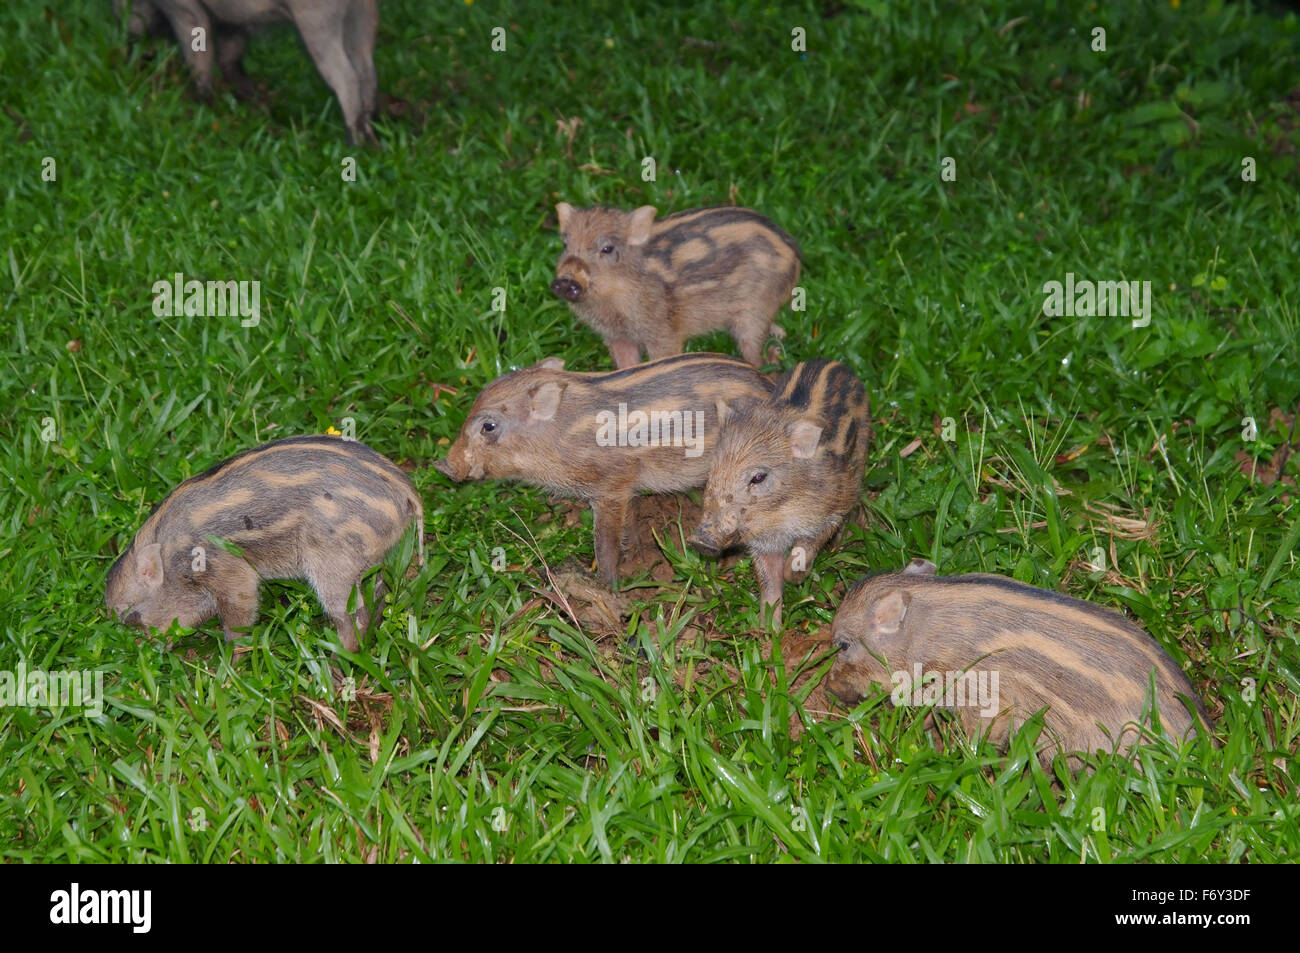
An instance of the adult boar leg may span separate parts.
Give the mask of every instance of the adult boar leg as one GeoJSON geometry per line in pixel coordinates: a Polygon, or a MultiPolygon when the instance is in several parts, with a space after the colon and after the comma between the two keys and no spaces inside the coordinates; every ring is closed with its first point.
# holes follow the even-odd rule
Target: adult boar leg
{"type": "Polygon", "coordinates": [[[169,18],[184,57],[194,76],[195,87],[200,97],[207,100],[212,96],[212,75],[216,42],[206,10],[195,0],[178,0],[169,7],[169,18]],[[195,45],[201,45],[203,49],[195,49],[195,45]]]}
{"type": "Polygon", "coordinates": [[[367,123],[375,115],[378,94],[377,79],[374,66],[374,50],[379,18],[378,0],[360,0],[349,5],[344,31],[344,44],[349,59],[360,80],[362,117],[367,123]]]}
{"type": "Polygon", "coordinates": [[[342,24],[331,23],[332,5],[326,5],[320,9],[311,9],[304,12],[295,22],[311,57],[322,77],[336,95],[342,112],[350,144],[355,145],[375,141],[374,133],[363,113],[362,83],[347,54],[341,32],[342,24]]]}
{"type": "Polygon", "coordinates": [[[238,99],[251,100],[256,98],[256,88],[242,68],[242,57],[247,44],[248,36],[242,29],[227,29],[220,32],[217,37],[216,56],[224,80],[231,88],[238,99]]]}

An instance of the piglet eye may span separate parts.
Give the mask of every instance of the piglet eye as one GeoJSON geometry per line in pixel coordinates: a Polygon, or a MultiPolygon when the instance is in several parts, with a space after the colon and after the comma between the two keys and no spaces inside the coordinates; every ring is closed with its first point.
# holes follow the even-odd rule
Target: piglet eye
{"type": "Polygon", "coordinates": [[[750,485],[758,485],[764,482],[768,474],[764,471],[760,471],[753,476],[750,481],[750,485]]]}
{"type": "Polygon", "coordinates": [[[612,254],[614,250],[614,246],[611,244],[606,244],[600,249],[600,253],[605,255],[612,254]]]}
{"type": "Polygon", "coordinates": [[[483,434],[488,434],[493,433],[497,428],[497,424],[493,421],[488,420],[483,422],[481,430],[483,434]]]}

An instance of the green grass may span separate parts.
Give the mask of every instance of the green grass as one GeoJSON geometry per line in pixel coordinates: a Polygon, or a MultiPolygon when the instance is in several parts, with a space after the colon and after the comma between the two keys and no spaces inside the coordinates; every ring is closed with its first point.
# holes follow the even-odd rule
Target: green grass
{"type": "MultiPolygon", "coordinates": [[[[1284,455],[1297,405],[1297,18],[1248,5],[908,4],[590,6],[579,19],[542,7],[385,0],[376,67],[403,115],[381,119],[382,153],[347,149],[337,106],[288,32],[255,38],[245,65],[270,91],[270,105],[194,102],[177,52],[160,40],[132,53],[101,3],[79,10],[21,0],[0,9],[0,140],[5,141],[0,258],[0,669],[102,670],[106,710],[0,707],[0,857],[44,861],[408,860],[535,861],[1295,861],[1300,855],[1296,488],[1248,476],[1284,455]],[[787,638],[760,638],[753,576],[682,551],[662,592],[633,580],[632,647],[593,639],[548,601],[543,565],[591,557],[590,517],[569,527],[539,491],[450,483],[431,470],[480,387],[506,369],[557,353],[575,370],[609,367],[603,345],[546,290],[559,247],[551,210],[558,199],[679,210],[732,198],[794,233],[804,249],[808,311],[786,316],[786,364],[818,355],[848,360],[869,386],[875,423],[860,520],[787,597],[787,638]],[[946,572],[996,571],[1131,612],[1184,665],[1217,719],[1220,745],[1151,746],[1133,763],[1103,759],[1077,778],[1038,766],[1027,730],[1005,755],[927,736],[921,715],[874,695],[852,712],[804,711],[825,653],[806,660],[792,645],[828,623],[848,584],[922,555],[946,572]],[[104,617],[104,573],[153,505],[181,480],[258,441],[338,427],[350,415],[362,440],[414,469],[427,508],[429,566],[397,587],[394,606],[358,656],[335,656],[334,633],[305,586],[271,583],[247,653],[236,659],[214,623],[168,651],[104,617]],[[193,278],[261,280],[262,322],[153,316],[151,285],[179,271],[193,278]],[[1044,317],[1042,285],[1066,276],[1151,281],[1153,319],[1044,317]],[[491,52],[493,26],[508,26],[507,52],[491,52]],[[807,56],[790,51],[793,27],[807,30],[807,56]],[[1107,28],[1107,52],[1089,49],[1092,27],[1107,28]],[[645,155],[657,158],[658,181],[640,179],[645,155]],[[358,158],[357,182],[339,176],[347,155],[358,158]],[[492,570],[492,548],[505,548],[510,569],[492,570]],[[940,179],[943,157],[956,159],[957,181],[940,179]],[[1241,181],[1244,156],[1256,159],[1257,181],[1241,181]],[[506,312],[491,311],[495,287],[507,289],[506,312]],[[579,118],[572,142],[556,126],[579,118]]],[[[733,351],[718,334],[691,346],[733,351]]]]}

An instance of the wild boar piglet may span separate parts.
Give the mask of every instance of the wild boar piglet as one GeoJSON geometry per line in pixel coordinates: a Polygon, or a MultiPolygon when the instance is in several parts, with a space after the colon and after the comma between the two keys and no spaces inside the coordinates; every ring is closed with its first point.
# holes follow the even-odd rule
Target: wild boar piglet
{"type": "Polygon", "coordinates": [[[681,353],[687,339],[716,330],[727,330],[735,339],[746,362],[761,365],[763,345],[769,336],[784,338],[785,332],[773,319],[798,282],[801,265],[798,246],[788,234],[757,212],[736,206],[691,210],[656,220],[656,208],[647,205],[630,212],[604,207],[576,208],[563,201],[556,206],[564,247],[550,290],[568,302],[575,315],[602,336],[618,369],[638,364],[643,351],[650,360],[681,353]]]}
{"type": "Polygon", "coordinates": [[[689,542],[706,555],[715,555],[732,546],[741,545],[752,554],[760,585],[761,605],[772,605],[774,625],[781,623],[784,581],[797,581],[809,570],[816,555],[857,503],[869,440],[869,403],[863,384],[845,364],[817,359],[799,365],[779,379],[767,400],[737,402],[723,418],[722,432],[710,466],[700,521],[689,542]]]}
{"type": "MultiPolygon", "coordinates": [[[[128,625],[165,631],[174,622],[194,628],[217,615],[229,641],[256,621],[261,579],[300,579],[312,586],[349,652],[359,648],[357,629],[365,633],[374,621],[360,589],[362,579],[415,521],[419,559],[423,563],[423,507],[409,476],[383,456],[361,443],[320,435],[289,438],[261,445],[227,460],[177,486],[151,514],[107,574],[106,601],[109,613],[128,625]],[[346,608],[355,591],[354,615],[346,608]]],[[[370,603],[382,612],[384,588],[378,576],[370,603]]]]}
{"type": "Polygon", "coordinates": [[[832,623],[832,642],[839,651],[827,681],[828,690],[845,705],[857,704],[873,682],[889,687],[894,705],[930,705],[956,713],[969,739],[985,736],[997,746],[1006,746],[1011,733],[1039,710],[1045,709],[1038,755],[1046,766],[1057,753],[1127,750],[1150,735],[1151,685],[1153,676],[1160,728],[1176,742],[1187,737],[1197,722],[1209,724],[1201,702],[1183,671],[1150,635],[1116,611],[990,573],[936,577],[934,563],[915,559],[904,571],[867,577],[847,593],[832,623]]]}
{"type": "Polygon", "coordinates": [[[495,379],[479,394],[446,458],[435,463],[436,468],[454,481],[493,479],[513,480],[545,488],[556,495],[583,500],[593,508],[596,563],[601,576],[611,585],[618,580],[620,553],[637,545],[634,503],[638,493],[673,493],[703,486],[718,433],[718,417],[735,400],[764,398],[772,386],[754,367],[734,357],[694,352],[607,373],[565,372],[563,361],[553,357],[495,379]]]}

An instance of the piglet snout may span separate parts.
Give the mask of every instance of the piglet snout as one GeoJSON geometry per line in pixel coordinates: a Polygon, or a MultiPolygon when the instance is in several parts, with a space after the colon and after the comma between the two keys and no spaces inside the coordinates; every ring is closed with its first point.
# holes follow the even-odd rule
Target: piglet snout
{"type": "Polygon", "coordinates": [[[576,301],[580,299],[584,290],[583,286],[573,279],[568,277],[558,277],[550,284],[550,290],[556,295],[568,301],[576,301]]]}

